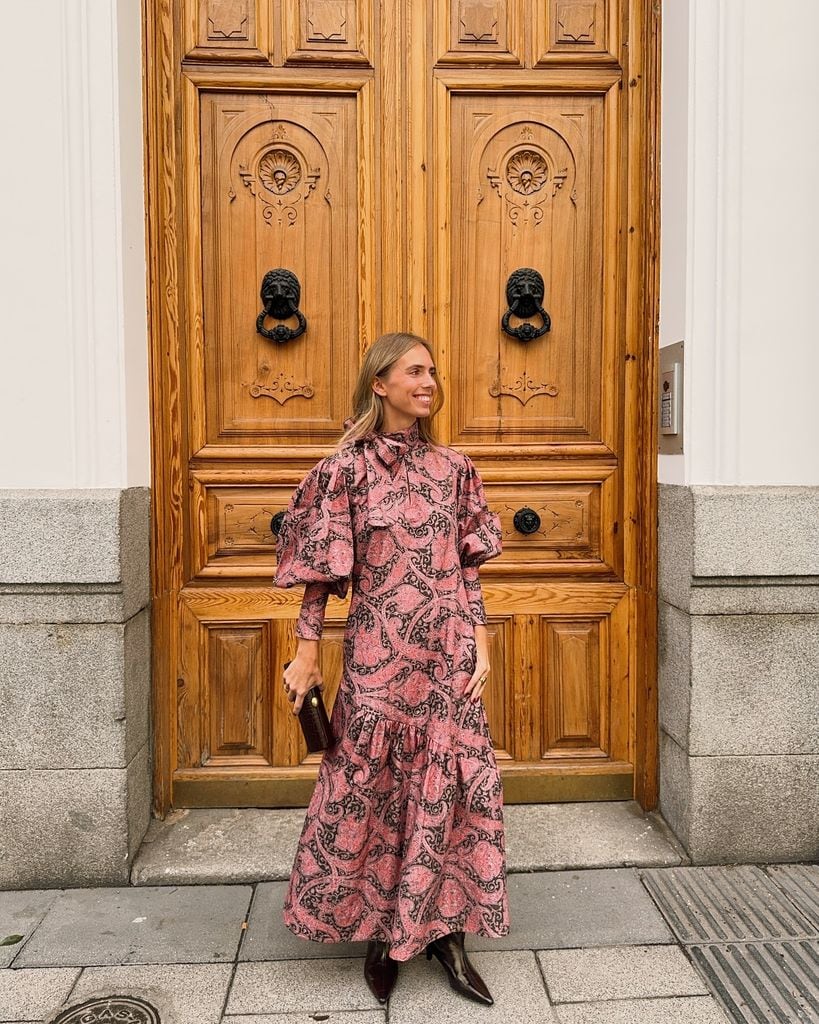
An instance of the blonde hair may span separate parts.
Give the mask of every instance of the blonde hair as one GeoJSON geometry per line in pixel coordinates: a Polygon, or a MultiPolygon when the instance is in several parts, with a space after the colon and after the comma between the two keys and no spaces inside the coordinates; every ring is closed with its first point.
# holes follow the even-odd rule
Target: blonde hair
{"type": "MultiPolygon", "coordinates": [[[[397,360],[416,345],[423,345],[434,360],[431,344],[423,338],[407,332],[394,332],[381,335],[365,353],[354,391],[352,418],[354,422],[344,433],[338,442],[338,447],[372,432],[380,432],[383,422],[383,399],[372,390],[372,382],[375,377],[383,378],[389,374],[397,360]]],[[[439,380],[431,406],[429,416],[418,418],[419,433],[427,443],[436,444],[436,439],[432,421],[443,405],[444,399],[442,386],[439,380]]]]}

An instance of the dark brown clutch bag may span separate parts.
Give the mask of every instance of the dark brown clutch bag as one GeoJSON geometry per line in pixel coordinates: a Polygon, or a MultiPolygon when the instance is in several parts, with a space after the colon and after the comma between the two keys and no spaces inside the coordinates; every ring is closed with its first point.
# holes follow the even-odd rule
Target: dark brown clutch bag
{"type": "MultiPolygon", "coordinates": [[[[304,735],[308,751],[313,753],[325,750],[334,742],[329,718],[320,688],[316,685],[305,696],[298,718],[304,735]]],[[[284,669],[289,665],[290,661],[284,662],[284,669]]]]}

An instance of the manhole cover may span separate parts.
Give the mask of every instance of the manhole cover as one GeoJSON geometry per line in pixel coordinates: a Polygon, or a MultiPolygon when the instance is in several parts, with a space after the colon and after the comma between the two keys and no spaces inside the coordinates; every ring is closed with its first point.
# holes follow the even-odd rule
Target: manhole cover
{"type": "Polygon", "coordinates": [[[53,1019],[52,1024],[160,1024],[160,1016],[156,1009],[145,1001],[131,997],[111,996],[91,1000],[61,1011],[57,1017],[53,1019]]]}

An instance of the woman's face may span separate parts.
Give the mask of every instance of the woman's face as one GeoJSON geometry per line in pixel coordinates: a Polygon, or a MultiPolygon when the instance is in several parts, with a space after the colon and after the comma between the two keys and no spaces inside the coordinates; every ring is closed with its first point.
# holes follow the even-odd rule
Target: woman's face
{"type": "Polygon", "coordinates": [[[411,424],[415,419],[429,416],[433,398],[437,390],[436,369],[433,361],[425,346],[418,344],[409,350],[394,363],[387,375],[373,379],[373,390],[383,398],[385,419],[396,425],[395,430],[411,424]]]}

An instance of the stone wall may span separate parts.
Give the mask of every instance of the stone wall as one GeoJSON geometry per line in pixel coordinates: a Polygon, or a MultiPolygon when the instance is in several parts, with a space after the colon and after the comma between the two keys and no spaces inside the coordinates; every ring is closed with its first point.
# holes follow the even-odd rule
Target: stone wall
{"type": "Polygon", "coordinates": [[[819,503],[819,487],[660,486],[659,560],[660,622],[660,810],[696,863],[819,860],[819,503]]]}
{"type": "MultiPolygon", "coordinates": [[[[660,810],[695,862],[819,860],[819,506],[819,488],[660,486],[660,810]]],[[[0,889],[127,883],[132,860],[147,828],[150,812],[149,494],[146,488],[63,491],[0,491],[0,889]]]]}
{"type": "Polygon", "coordinates": [[[0,888],[26,888],[127,883],[131,863],[147,827],[150,811],[151,748],[150,744],[149,489],[125,489],[0,491],[0,794],[0,888]]]}

